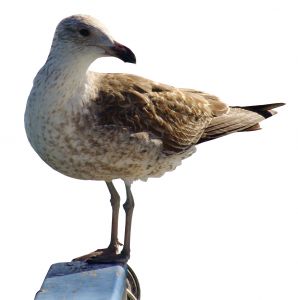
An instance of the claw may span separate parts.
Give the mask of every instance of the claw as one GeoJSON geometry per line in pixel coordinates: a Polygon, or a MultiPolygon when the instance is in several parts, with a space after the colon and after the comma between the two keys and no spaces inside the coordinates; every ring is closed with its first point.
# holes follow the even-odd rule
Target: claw
{"type": "Polygon", "coordinates": [[[127,263],[127,262],[129,259],[129,255],[125,255],[127,254],[121,252],[120,254],[114,255],[95,255],[90,257],[85,261],[90,264],[103,263],[127,263]]]}

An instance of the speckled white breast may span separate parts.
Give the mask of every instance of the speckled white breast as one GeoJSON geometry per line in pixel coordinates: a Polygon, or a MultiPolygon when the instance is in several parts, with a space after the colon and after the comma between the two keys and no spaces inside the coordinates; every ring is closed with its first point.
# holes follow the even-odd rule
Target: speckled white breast
{"type": "Polygon", "coordinates": [[[25,127],[28,138],[32,146],[42,159],[50,166],[61,173],[74,178],[107,181],[118,178],[129,180],[141,179],[145,180],[149,177],[158,177],[174,169],[180,164],[182,159],[195,152],[194,146],[184,153],[172,155],[165,155],[162,151],[162,142],[145,132],[131,133],[128,129],[109,126],[97,126],[88,109],[88,98],[91,92],[86,81],[76,88],[58,87],[56,82],[46,81],[38,75],[28,100],[25,116],[25,127]]]}

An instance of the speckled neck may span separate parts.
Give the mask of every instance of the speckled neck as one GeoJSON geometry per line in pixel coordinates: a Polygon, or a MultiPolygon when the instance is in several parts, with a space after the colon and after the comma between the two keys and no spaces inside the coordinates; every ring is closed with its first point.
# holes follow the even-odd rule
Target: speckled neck
{"type": "Polygon", "coordinates": [[[66,85],[70,85],[74,88],[82,84],[85,80],[87,70],[92,61],[87,60],[83,60],[78,54],[66,55],[65,56],[63,52],[60,56],[56,55],[50,54],[44,66],[40,72],[44,80],[49,81],[57,82],[58,80],[66,85]]]}

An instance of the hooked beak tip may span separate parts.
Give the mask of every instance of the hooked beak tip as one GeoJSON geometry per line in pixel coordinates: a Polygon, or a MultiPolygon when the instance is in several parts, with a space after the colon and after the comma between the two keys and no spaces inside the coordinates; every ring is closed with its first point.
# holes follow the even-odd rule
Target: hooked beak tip
{"type": "Polygon", "coordinates": [[[127,47],[117,42],[114,42],[114,44],[112,48],[111,47],[112,55],[120,59],[125,62],[132,63],[136,64],[136,58],[134,53],[127,47]]]}

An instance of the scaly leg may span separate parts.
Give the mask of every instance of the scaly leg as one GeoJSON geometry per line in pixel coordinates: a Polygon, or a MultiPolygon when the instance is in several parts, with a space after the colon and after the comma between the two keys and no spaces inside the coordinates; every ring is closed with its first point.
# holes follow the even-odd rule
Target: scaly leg
{"type": "Polygon", "coordinates": [[[126,191],[127,199],[123,206],[126,213],[125,235],[124,240],[124,245],[121,254],[124,257],[128,260],[130,256],[130,249],[131,231],[132,219],[134,207],[134,199],[131,190],[131,182],[125,182],[126,191]]]}
{"type": "Polygon", "coordinates": [[[120,197],[112,182],[106,182],[108,188],[111,196],[111,200],[110,200],[112,208],[112,218],[111,239],[108,248],[103,249],[99,249],[86,255],[79,257],[74,259],[74,261],[86,261],[93,257],[102,257],[102,259],[106,259],[111,257],[115,257],[118,253],[119,244],[120,245],[121,245],[118,241],[118,223],[119,213],[120,201],[120,197]]]}
{"type": "Polygon", "coordinates": [[[118,252],[119,245],[121,245],[118,240],[118,225],[119,215],[120,201],[120,197],[112,182],[106,182],[108,188],[110,192],[111,196],[112,216],[111,238],[108,248],[112,250],[112,254],[113,253],[117,254],[118,252]]]}
{"type": "MultiPolygon", "coordinates": [[[[129,182],[125,182],[126,192],[127,197],[126,201],[123,206],[126,214],[125,234],[124,241],[124,245],[122,250],[119,254],[107,255],[97,254],[97,252],[93,253],[93,255],[88,256],[86,260],[89,263],[111,263],[120,262],[125,263],[129,260],[130,256],[130,248],[131,230],[132,218],[134,206],[134,200],[131,191],[131,183],[129,182]]],[[[113,232],[112,235],[113,237],[113,232]]]]}

